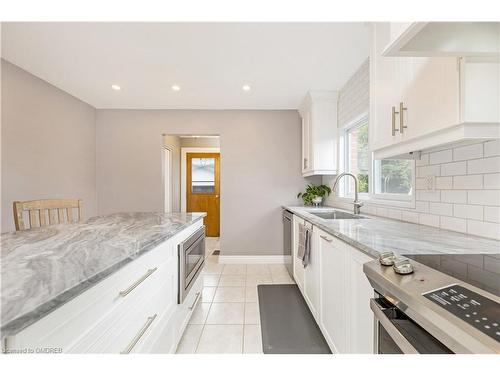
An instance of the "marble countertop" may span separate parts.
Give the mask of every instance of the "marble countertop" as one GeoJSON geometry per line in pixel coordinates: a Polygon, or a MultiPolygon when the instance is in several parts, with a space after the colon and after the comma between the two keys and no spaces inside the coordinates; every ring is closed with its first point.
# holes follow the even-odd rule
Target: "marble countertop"
{"type": "Polygon", "coordinates": [[[91,287],[135,259],[204,217],[206,213],[153,213],[123,213],[94,217],[84,223],[60,225],[2,234],[1,240],[1,337],[13,335],[91,287]]]}
{"type": "Polygon", "coordinates": [[[312,214],[311,212],[335,209],[339,211],[346,211],[330,207],[315,208],[307,207],[283,206],[288,210],[318,227],[328,233],[340,239],[374,258],[380,253],[386,251],[393,251],[396,255],[423,254],[500,254],[500,241],[460,233],[426,226],[361,214],[367,219],[325,220],[312,214]]]}

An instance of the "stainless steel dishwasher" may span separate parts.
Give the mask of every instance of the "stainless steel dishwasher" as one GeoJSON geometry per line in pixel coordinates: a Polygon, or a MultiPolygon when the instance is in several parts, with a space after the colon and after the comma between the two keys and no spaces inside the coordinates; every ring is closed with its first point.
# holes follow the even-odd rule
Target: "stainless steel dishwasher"
{"type": "Polygon", "coordinates": [[[293,214],[287,210],[283,210],[283,254],[285,257],[285,265],[291,278],[293,278],[293,268],[292,245],[293,241],[292,237],[293,233],[292,229],[293,221],[292,223],[293,214]]]}

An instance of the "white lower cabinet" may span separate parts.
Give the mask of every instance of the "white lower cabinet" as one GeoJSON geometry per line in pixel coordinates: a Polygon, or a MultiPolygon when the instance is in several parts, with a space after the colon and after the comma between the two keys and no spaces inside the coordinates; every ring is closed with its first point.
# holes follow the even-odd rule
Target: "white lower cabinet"
{"type": "Polygon", "coordinates": [[[369,306],[369,302],[374,293],[363,271],[363,263],[374,260],[360,251],[333,236],[314,226],[313,233],[311,255],[311,264],[304,269],[304,277],[300,289],[328,344],[334,353],[342,353],[365,354],[373,353],[373,343],[374,323],[373,314],[369,306]]]}
{"type": "Polygon", "coordinates": [[[374,349],[374,320],[373,313],[369,306],[369,301],[374,295],[373,289],[363,271],[363,264],[374,259],[357,250],[347,245],[344,245],[349,248],[348,255],[348,265],[346,269],[348,274],[346,278],[349,295],[347,296],[348,310],[347,318],[348,320],[348,345],[350,353],[365,354],[372,354],[374,349]]]}
{"type": "MultiPolygon", "coordinates": [[[[307,265],[304,269],[304,296],[314,317],[318,320],[320,309],[320,253],[318,247],[312,246],[309,256],[309,261],[307,265]]],[[[319,235],[315,227],[313,228],[312,240],[312,244],[316,243],[319,235]]]]}
{"type": "Polygon", "coordinates": [[[293,249],[293,258],[292,262],[293,264],[293,273],[295,281],[302,293],[304,293],[305,279],[305,270],[302,264],[302,261],[297,257],[298,252],[299,238],[299,225],[305,223],[305,221],[297,216],[293,214],[293,245],[292,243],[293,249]]]}
{"type": "Polygon", "coordinates": [[[320,273],[320,280],[321,310],[319,324],[322,330],[324,336],[333,352],[342,353],[347,353],[347,327],[345,323],[346,307],[345,301],[348,296],[345,294],[346,290],[345,280],[346,272],[345,266],[346,262],[346,250],[338,240],[327,234],[317,229],[318,235],[317,247],[320,253],[321,258],[320,273]]]}
{"type": "Polygon", "coordinates": [[[199,276],[182,305],[177,303],[178,293],[178,268],[177,245],[201,227],[203,221],[199,221],[132,262],[99,283],[26,328],[14,336],[8,336],[5,344],[8,349],[35,348],[61,348],[63,353],[174,353],[188,321],[201,294],[202,280],[199,276]]]}

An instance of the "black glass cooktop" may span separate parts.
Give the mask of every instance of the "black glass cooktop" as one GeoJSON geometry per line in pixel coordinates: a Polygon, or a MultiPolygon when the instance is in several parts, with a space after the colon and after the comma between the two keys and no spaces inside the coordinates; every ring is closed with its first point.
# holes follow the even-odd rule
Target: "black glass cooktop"
{"type": "Polygon", "coordinates": [[[406,257],[463,281],[479,288],[487,291],[497,296],[500,296],[500,254],[439,254],[441,255],[434,254],[430,255],[403,255],[406,257]]]}
{"type": "Polygon", "coordinates": [[[459,285],[454,285],[424,294],[425,297],[432,301],[495,340],[500,342],[500,304],[459,285]]]}

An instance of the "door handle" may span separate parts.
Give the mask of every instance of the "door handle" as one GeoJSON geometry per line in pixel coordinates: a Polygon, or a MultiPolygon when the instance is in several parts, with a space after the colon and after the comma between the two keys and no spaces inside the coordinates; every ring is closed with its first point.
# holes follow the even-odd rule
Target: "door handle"
{"type": "Polygon", "coordinates": [[[219,195],[215,195],[215,198],[219,198],[219,195]]]}
{"type": "Polygon", "coordinates": [[[391,322],[389,318],[384,314],[384,310],[375,299],[370,299],[370,308],[373,312],[376,320],[383,326],[387,333],[396,344],[403,353],[408,354],[420,354],[417,350],[398,330],[391,322]]]}
{"type": "Polygon", "coordinates": [[[140,278],[130,286],[126,289],[119,292],[119,296],[121,297],[125,297],[150,276],[159,268],[156,267],[152,269],[148,269],[146,273],[140,278]]]}
{"type": "Polygon", "coordinates": [[[146,332],[156,318],[158,314],[154,314],[153,316],[148,317],[146,322],[140,330],[132,340],[123,351],[120,352],[120,354],[129,354],[138,342],[146,332]]]}
{"type": "Polygon", "coordinates": [[[408,108],[404,107],[404,103],[402,102],[400,102],[399,106],[400,124],[400,128],[399,130],[402,135],[405,128],[406,130],[407,126],[405,125],[404,124],[404,111],[408,110],[406,109],[408,108]]]}
{"type": "Polygon", "coordinates": [[[396,114],[398,114],[400,113],[396,111],[396,107],[394,105],[392,108],[392,136],[395,136],[396,132],[399,131],[396,127],[396,114]]]}

